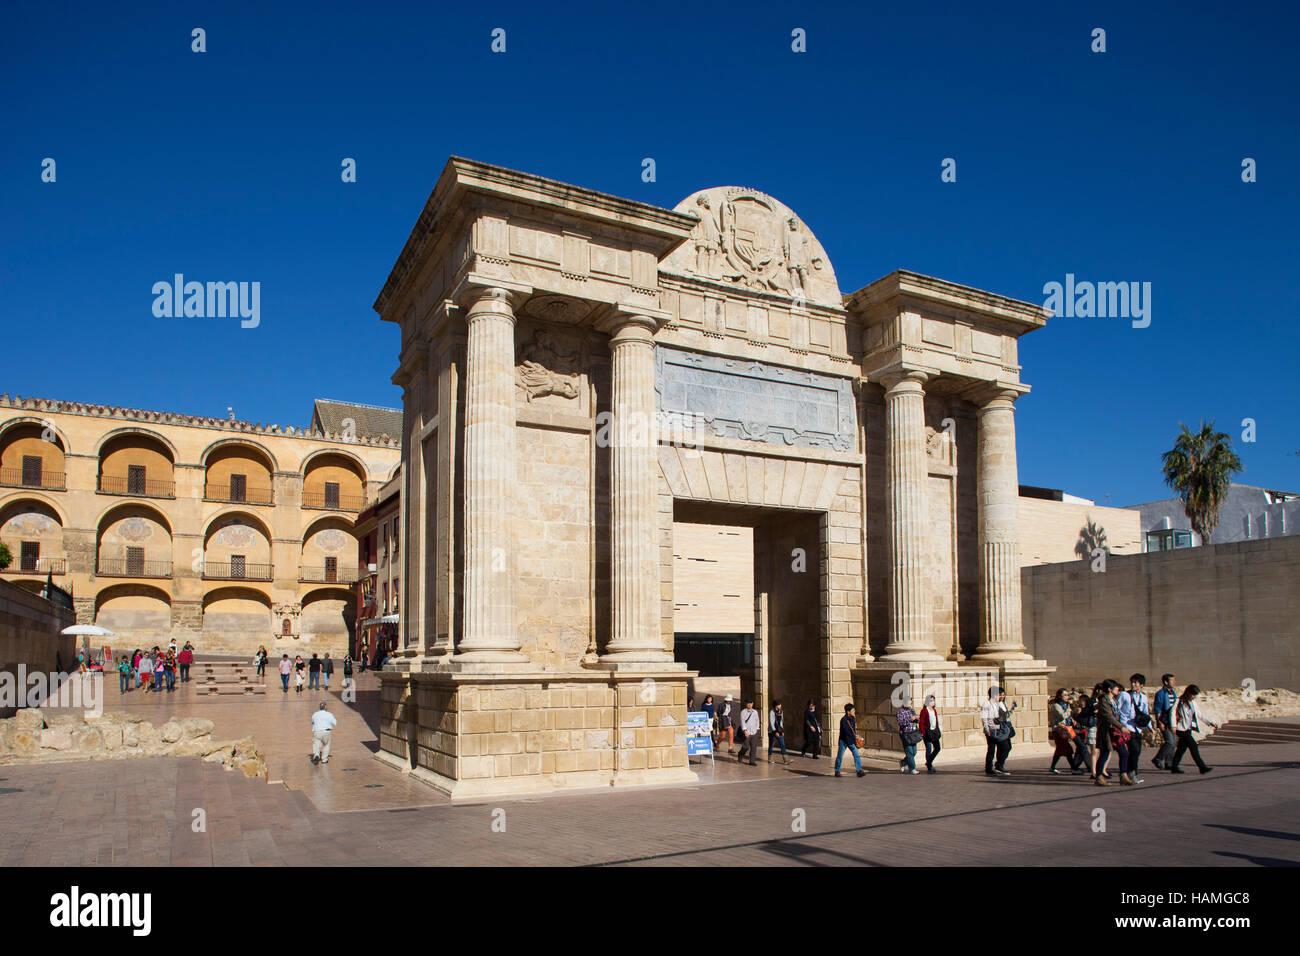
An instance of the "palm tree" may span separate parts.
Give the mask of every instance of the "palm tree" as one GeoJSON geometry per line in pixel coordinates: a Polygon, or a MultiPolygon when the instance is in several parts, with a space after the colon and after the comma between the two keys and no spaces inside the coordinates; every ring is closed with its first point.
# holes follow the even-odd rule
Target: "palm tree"
{"type": "Polygon", "coordinates": [[[1232,449],[1230,437],[1224,433],[1215,431],[1213,419],[1208,423],[1202,420],[1200,430],[1193,433],[1180,421],[1181,433],[1176,440],[1173,448],[1162,455],[1164,480],[1181,498],[1193,531],[1200,535],[1203,544],[1209,544],[1210,538],[1218,523],[1218,513],[1234,474],[1244,470],[1240,460],[1232,449]]]}

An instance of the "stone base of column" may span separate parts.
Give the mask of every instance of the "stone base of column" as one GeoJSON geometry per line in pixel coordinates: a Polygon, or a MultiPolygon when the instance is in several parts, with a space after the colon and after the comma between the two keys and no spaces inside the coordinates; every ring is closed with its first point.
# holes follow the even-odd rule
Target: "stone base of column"
{"type": "Polygon", "coordinates": [[[464,668],[451,658],[438,671],[381,671],[380,760],[458,801],[506,795],[572,792],[581,790],[699,783],[687,764],[685,740],[687,681],[696,675],[680,665],[608,670],[526,668],[492,672],[464,668]]]}
{"type": "MultiPolygon", "coordinates": [[[[940,753],[936,766],[963,761],[983,760],[987,746],[979,713],[992,685],[1007,689],[1007,701],[1018,700],[1020,707],[1011,720],[1018,733],[1013,742],[1012,756],[1048,753],[1054,748],[1047,734],[1048,675],[1056,669],[1039,660],[982,666],[972,662],[960,663],[941,660],[934,662],[879,662],[850,669],[859,734],[865,739],[864,757],[895,762],[902,758],[902,743],[897,729],[896,710],[905,691],[911,695],[913,708],[919,712],[927,695],[934,693],[941,726],[940,753]]],[[[924,744],[917,744],[917,765],[924,773],[924,744]]]]}
{"type": "Polygon", "coordinates": [[[992,644],[978,646],[970,658],[970,662],[981,663],[992,663],[1006,661],[1032,661],[1032,656],[1022,647],[992,644]]]}
{"type": "Polygon", "coordinates": [[[686,672],[687,664],[675,660],[665,653],[660,656],[643,656],[633,653],[626,655],[606,655],[591,661],[584,660],[581,665],[585,668],[618,672],[641,671],[651,670],[655,672],[686,672]]]}
{"type": "Polygon", "coordinates": [[[884,648],[884,652],[877,662],[942,662],[946,658],[931,646],[919,646],[911,643],[903,644],[890,643],[884,648]]]}

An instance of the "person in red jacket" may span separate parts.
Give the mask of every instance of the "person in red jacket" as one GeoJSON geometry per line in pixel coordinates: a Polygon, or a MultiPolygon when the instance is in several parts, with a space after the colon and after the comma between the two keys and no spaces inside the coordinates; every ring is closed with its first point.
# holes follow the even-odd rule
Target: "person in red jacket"
{"type": "Polygon", "coordinates": [[[925,703],[920,714],[920,726],[925,747],[925,764],[928,773],[935,774],[934,761],[941,749],[940,739],[941,735],[940,721],[936,705],[936,699],[934,695],[928,695],[925,699],[925,703]]]}
{"type": "Polygon", "coordinates": [[[176,659],[180,670],[180,678],[182,683],[190,681],[189,673],[190,666],[193,662],[193,657],[192,646],[188,641],[178,654],[176,659]]]}

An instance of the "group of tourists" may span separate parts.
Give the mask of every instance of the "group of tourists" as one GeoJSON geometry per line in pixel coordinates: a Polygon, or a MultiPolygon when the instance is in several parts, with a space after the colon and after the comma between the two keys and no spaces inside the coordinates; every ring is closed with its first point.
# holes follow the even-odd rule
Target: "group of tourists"
{"type": "MultiPolygon", "coordinates": [[[[1182,774],[1180,763],[1187,753],[1202,774],[1212,772],[1201,757],[1195,735],[1203,722],[1217,729],[1219,725],[1201,716],[1196,701],[1201,689],[1191,684],[1179,695],[1174,674],[1164,674],[1153,704],[1148,700],[1143,673],[1131,674],[1127,691],[1117,680],[1105,679],[1094,686],[1091,696],[1058,689],[1049,707],[1049,734],[1056,747],[1047,772],[1060,775],[1058,764],[1064,757],[1072,775],[1087,774],[1099,787],[1112,785],[1112,767],[1121,786],[1144,783],[1138,772],[1144,731],[1150,728],[1160,746],[1151,763],[1157,769],[1182,774]]],[[[755,766],[761,722],[752,698],[746,698],[738,709],[731,693],[716,703],[712,694],[706,694],[700,709],[709,716],[714,752],[720,754],[722,745],[739,761],[755,766]]],[[[942,724],[934,695],[928,695],[918,712],[906,693],[894,715],[903,752],[898,769],[905,774],[918,774],[918,746],[923,745],[925,771],[936,774],[935,762],[942,748],[942,724]]],[[[980,722],[986,741],[984,773],[992,777],[1010,776],[1006,764],[1016,732],[1013,717],[1020,704],[1007,701],[1005,689],[994,685],[980,708],[980,722]]],[[[839,723],[834,775],[839,777],[845,751],[851,752],[858,777],[864,776],[860,752],[865,740],[857,733],[855,705],[846,704],[839,723]]],[[[820,758],[824,728],[815,701],[809,699],[803,715],[803,739],[800,754],[820,758]]],[[[782,701],[775,701],[768,713],[768,761],[778,749],[784,764],[790,763],[785,741],[786,725],[782,701]]],[[[687,709],[695,710],[693,697],[687,709]]]]}
{"type": "MultiPolygon", "coordinates": [[[[287,654],[282,655],[279,668],[284,693],[288,692],[291,675],[293,680],[296,693],[302,693],[306,684],[306,689],[323,689],[328,691],[332,675],[335,671],[335,664],[327,651],[323,658],[313,652],[311,659],[306,661],[299,654],[291,662],[287,654]]],[[[345,681],[353,676],[353,659],[348,653],[343,660],[342,665],[345,681]]],[[[264,649],[259,649],[259,676],[264,672],[264,649]]]]}
{"type": "Polygon", "coordinates": [[[167,648],[163,649],[156,645],[148,651],[137,649],[131,654],[120,654],[117,659],[120,692],[124,694],[137,687],[143,692],[171,692],[175,690],[178,673],[181,683],[190,682],[190,668],[194,659],[192,643],[188,641],[178,649],[176,640],[172,639],[167,648]]]}
{"type": "MultiPolygon", "coordinates": [[[[1107,768],[1114,753],[1120,785],[1132,785],[1144,782],[1138,774],[1144,730],[1151,728],[1160,746],[1151,763],[1156,769],[1181,774],[1180,762],[1188,752],[1202,775],[1213,770],[1201,757],[1195,735],[1203,720],[1196,702],[1201,689],[1192,683],[1179,695],[1174,673],[1163,674],[1153,706],[1146,695],[1144,674],[1131,674],[1127,692],[1118,681],[1107,679],[1095,685],[1091,695],[1080,694],[1074,700],[1067,689],[1058,690],[1049,708],[1049,728],[1056,747],[1048,771],[1058,774],[1057,764],[1064,756],[1072,774],[1081,775],[1086,771],[1099,787],[1112,784],[1107,768]]],[[[1206,719],[1206,723],[1217,729],[1219,725],[1206,719]]]]}

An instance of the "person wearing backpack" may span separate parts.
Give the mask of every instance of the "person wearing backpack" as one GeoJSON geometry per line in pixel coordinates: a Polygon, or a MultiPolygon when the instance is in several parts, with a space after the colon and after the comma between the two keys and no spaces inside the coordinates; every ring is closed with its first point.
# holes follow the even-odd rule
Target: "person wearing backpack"
{"type": "Polygon", "coordinates": [[[1165,770],[1172,766],[1172,759],[1176,745],[1176,737],[1174,729],[1176,704],[1178,699],[1175,675],[1167,673],[1162,676],[1162,685],[1155,698],[1155,710],[1153,716],[1155,723],[1157,737],[1163,742],[1152,762],[1157,770],[1165,770]]]}
{"type": "Polygon", "coordinates": [[[1144,689],[1145,677],[1140,672],[1130,676],[1130,689],[1125,696],[1129,699],[1120,715],[1132,732],[1128,745],[1129,757],[1129,776],[1136,783],[1145,782],[1138,774],[1139,762],[1142,750],[1143,733],[1151,724],[1149,702],[1144,689]]]}

